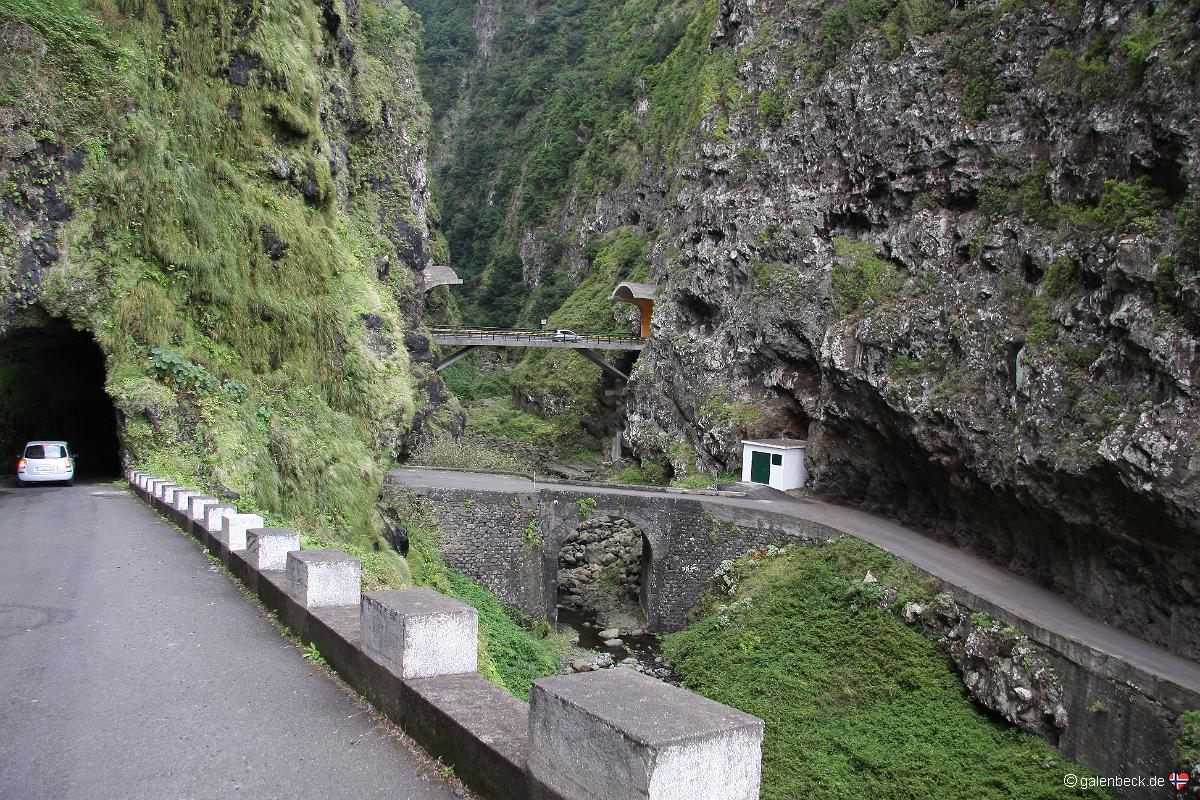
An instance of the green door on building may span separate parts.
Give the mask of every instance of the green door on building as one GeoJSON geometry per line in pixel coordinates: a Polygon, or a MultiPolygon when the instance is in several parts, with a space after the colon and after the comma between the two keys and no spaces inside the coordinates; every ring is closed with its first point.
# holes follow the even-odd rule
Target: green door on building
{"type": "Polygon", "coordinates": [[[751,472],[751,481],[763,484],[769,484],[770,480],[771,465],[770,454],[766,452],[756,451],[752,451],[751,472]]]}

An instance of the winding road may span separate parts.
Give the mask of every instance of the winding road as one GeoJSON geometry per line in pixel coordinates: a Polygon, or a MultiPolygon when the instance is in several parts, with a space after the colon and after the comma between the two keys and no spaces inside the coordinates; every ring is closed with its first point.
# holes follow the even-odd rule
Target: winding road
{"type": "MultiPolygon", "coordinates": [[[[1165,680],[1193,692],[1200,692],[1200,665],[1084,614],[1067,600],[1027,578],[1009,572],[989,560],[931,538],[898,523],[851,508],[821,502],[801,501],[768,489],[774,499],[720,495],[696,495],[696,499],[715,504],[768,511],[817,522],[869,542],[901,558],[920,569],[1062,639],[1088,647],[1125,662],[1158,679],[1165,680]]],[[[390,472],[388,478],[413,487],[529,492],[538,489],[564,489],[564,483],[535,481],[524,477],[408,467],[390,472]]],[[[629,495],[645,497],[680,496],[655,490],[610,487],[599,484],[585,484],[586,491],[599,495],[629,495]]],[[[577,483],[565,486],[580,489],[577,483]]]]}
{"type": "Polygon", "coordinates": [[[450,800],[455,796],[423,754],[413,751],[342,685],[309,662],[202,552],[195,543],[137,501],[127,489],[96,483],[70,487],[0,488],[0,765],[0,799],[81,798],[410,798],[414,800],[450,800]]]}

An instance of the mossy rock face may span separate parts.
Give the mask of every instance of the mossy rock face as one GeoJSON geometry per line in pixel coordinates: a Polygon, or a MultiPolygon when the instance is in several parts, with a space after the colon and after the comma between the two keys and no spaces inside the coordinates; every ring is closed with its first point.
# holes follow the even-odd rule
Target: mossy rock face
{"type": "Polygon", "coordinates": [[[74,0],[2,0],[0,29],[9,45],[0,57],[4,117],[0,124],[0,215],[0,336],[36,337],[46,318],[60,318],[95,338],[103,354],[124,457],[131,463],[204,487],[220,485],[241,493],[241,505],[311,530],[366,544],[379,528],[374,503],[383,471],[410,428],[415,404],[404,334],[420,320],[412,272],[427,263],[432,244],[423,161],[428,119],[413,78],[417,17],[397,2],[373,0],[355,6],[249,2],[231,6],[211,0],[79,3],[74,0]]]}

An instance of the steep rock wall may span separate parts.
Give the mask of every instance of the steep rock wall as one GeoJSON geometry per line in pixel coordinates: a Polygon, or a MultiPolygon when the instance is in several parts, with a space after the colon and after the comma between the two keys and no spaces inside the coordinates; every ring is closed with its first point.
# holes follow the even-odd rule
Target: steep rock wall
{"type": "MultiPolygon", "coordinates": [[[[1192,657],[1200,653],[1200,587],[1196,583],[1198,518],[1196,389],[1200,319],[1196,43],[1197,9],[1184,3],[785,3],[728,1],[680,4],[645,17],[637,3],[621,4],[612,19],[667,41],[614,96],[612,73],[595,74],[596,94],[579,93],[583,57],[549,87],[554,104],[569,96],[583,109],[591,96],[626,103],[620,116],[590,116],[572,128],[579,152],[562,191],[532,183],[549,141],[516,153],[495,179],[517,190],[505,209],[521,264],[505,268],[531,285],[524,314],[545,303],[547,270],[567,270],[579,287],[550,317],[552,325],[586,307],[589,322],[601,318],[595,275],[613,241],[638,244],[663,292],[628,392],[627,443],[639,458],[669,461],[674,473],[737,471],[741,436],[807,437],[815,490],[923,527],[1052,585],[1094,614],[1192,657]]],[[[557,369],[527,372],[527,395],[549,397],[556,412],[595,407],[582,382],[557,369]]],[[[626,324],[621,308],[608,315],[614,330],[626,324]]]]}
{"type": "Polygon", "coordinates": [[[659,262],[656,274],[667,286],[655,320],[656,334],[636,372],[629,420],[634,449],[654,453],[665,437],[684,436],[711,471],[736,465],[740,434],[807,436],[816,490],[920,525],[1053,585],[1091,612],[1185,654],[1200,654],[1200,589],[1195,582],[1197,518],[1197,310],[1195,183],[1200,166],[1194,122],[1198,90],[1185,76],[1196,58],[1194,41],[1153,25],[1140,5],[975,9],[981,19],[909,40],[890,55],[887,35],[866,36],[843,52],[829,72],[793,68],[797,52],[822,52],[811,36],[815,7],[786,15],[769,6],[732,4],[721,9],[712,47],[732,49],[738,76],[757,104],[727,99],[708,112],[699,158],[684,166],[682,187],[663,211],[679,249],[678,263],[659,262]],[[1103,88],[1077,83],[1088,52],[1102,64],[1103,88]],[[1139,68],[1111,51],[1129,53],[1137,36],[1156,41],[1139,68]],[[973,46],[995,56],[955,65],[973,46]],[[750,420],[725,411],[727,398],[750,410],[750,420]]]}
{"type": "MultiPolygon", "coordinates": [[[[7,188],[0,209],[0,340],[36,342],[50,317],[92,334],[103,352],[126,461],[243,494],[243,505],[292,518],[296,524],[361,537],[374,537],[380,466],[402,449],[417,409],[441,389],[431,372],[410,366],[404,333],[418,322],[421,304],[414,276],[438,249],[425,166],[427,115],[414,75],[416,15],[390,0],[263,3],[192,0],[61,2],[0,2],[4,96],[0,118],[0,182],[7,188]]],[[[0,388],[6,400],[19,389],[5,375],[0,388]]]]}

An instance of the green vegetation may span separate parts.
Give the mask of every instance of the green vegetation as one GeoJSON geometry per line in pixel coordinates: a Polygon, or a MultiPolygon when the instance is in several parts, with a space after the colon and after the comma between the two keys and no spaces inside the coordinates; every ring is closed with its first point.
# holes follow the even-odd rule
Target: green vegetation
{"type": "Polygon", "coordinates": [[[316,665],[324,667],[328,667],[328,662],[320,652],[315,643],[310,642],[303,647],[302,654],[303,658],[316,665]]]}
{"type": "Polygon", "coordinates": [[[482,371],[477,367],[472,359],[468,357],[455,363],[441,371],[440,375],[448,388],[464,403],[468,403],[487,398],[507,398],[512,394],[512,388],[504,373],[494,370],[482,371]]]}
{"type": "Polygon", "coordinates": [[[630,464],[603,476],[609,482],[619,484],[661,486],[666,484],[670,473],[670,468],[664,457],[659,459],[643,459],[640,463],[630,464]]]}
{"type": "Polygon", "coordinates": [[[500,445],[481,441],[471,438],[455,438],[451,436],[438,436],[423,444],[412,453],[407,463],[415,465],[455,469],[482,470],[523,473],[529,471],[526,462],[500,445]]]}
{"type": "Polygon", "coordinates": [[[751,283],[756,293],[761,296],[775,298],[782,302],[788,302],[790,296],[799,285],[799,274],[796,265],[779,262],[756,260],[750,266],[751,283]]]}
{"type": "MultiPolygon", "coordinates": [[[[706,428],[714,428],[733,423],[740,427],[744,426],[758,419],[762,416],[761,410],[753,404],[730,401],[728,389],[720,388],[698,409],[700,418],[706,428]]],[[[689,452],[692,462],[695,462],[694,453],[689,452]]]]}
{"type": "MultiPolygon", "coordinates": [[[[475,4],[466,0],[417,0],[411,5],[424,19],[424,85],[437,119],[462,99],[468,112],[451,132],[451,158],[437,180],[438,196],[456,269],[467,278],[482,276],[481,292],[473,316],[482,315],[478,322],[512,323],[529,298],[520,279],[522,267],[514,249],[520,231],[549,219],[572,185],[577,184],[587,193],[620,177],[637,155],[621,147],[633,124],[628,111],[635,97],[644,91],[653,66],[661,63],[678,45],[696,11],[683,1],[663,5],[654,0],[629,0],[616,8],[600,0],[566,0],[543,8],[531,22],[517,6],[500,5],[500,27],[491,42],[487,67],[474,71],[462,98],[462,69],[476,57],[478,44],[468,22],[475,4]]],[[[554,309],[570,288],[551,251],[542,278],[537,315],[554,309]]],[[[704,31],[705,45],[712,17],[704,31]]]]}
{"type": "Polygon", "coordinates": [[[1155,234],[1161,228],[1160,215],[1164,202],[1160,191],[1150,186],[1147,178],[1140,178],[1133,182],[1110,180],[1104,182],[1104,190],[1094,207],[1084,208],[1065,206],[1061,209],[1067,219],[1074,225],[1089,231],[1117,236],[1132,232],[1155,234]]]}
{"type": "Polygon", "coordinates": [[[1176,724],[1180,732],[1175,743],[1175,756],[1181,766],[1189,770],[1200,769],[1200,710],[1192,710],[1181,715],[1176,724]]]}
{"type": "Polygon", "coordinates": [[[893,263],[877,256],[873,244],[839,236],[834,242],[835,264],[831,273],[832,291],[836,311],[839,316],[865,310],[893,298],[901,286],[902,276],[893,263]]]}
{"type": "Polygon", "coordinates": [[[589,497],[585,498],[580,498],[577,502],[578,511],[581,518],[586,520],[595,509],[597,505],[596,499],[589,497]]]}
{"type": "Polygon", "coordinates": [[[564,446],[577,437],[580,429],[578,418],[572,414],[563,414],[550,421],[516,408],[509,398],[498,398],[478,402],[468,407],[467,412],[470,430],[497,441],[508,439],[523,442],[554,451],[560,444],[564,446]]]}
{"type": "MultiPolygon", "coordinates": [[[[608,299],[618,283],[625,280],[644,281],[649,277],[649,262],[646,256],[647,240],[631,228],[621,228],[593,239],[586,250],[590,267],[586,277],[549,317],[549,327],[592,332],[630,333],[629,329],[619,330],[614,314],[630,312],[634,307],[623,304],[615,304],[608,299]]],[[[527,386],[536,386],[543,395],[559,399],[568,414],[582,419],[598,410],[596,394],[602,385],[600,368],[569,351],[530,349],[515,369],[514,382],[527,386]]]]}
{"type": "Polygon", "coordinates": [[[931,638],[904,624],[892,608],[881,608],[884,585],[899,589],[893,609],[910,600],[930,601],[930,591],[909,567],[888,554],[856,540],[844,538],[819,547],[767,548],[721,566],[687,630],[667,638],[665,650],[687,687],[763,718],[767,723],[763,759],[763,800],[803,797],[850,798],[1028,798],[1105,797],[1098,791],[1081,793],[1062,787],[1063,772],[1079,772],[1043,741],[992,720],[966,697],[959,676],[931,638]],[[881,580],[877,585],[862,584],[867,569],[881,580]]]}
{"type": "Polygon", "coordinates": [[[536,550],[541,544],[542,540],[540,534],[540,524],[537,517],[531,517],[527,523],[523,531],[524,537],[524,544],[527,549],[536,550]]]}
{"type": "Polygon", "coordinates": [[[714,482],[711,478],[703,474],[692,474],[676,478],[671,481],[670,486],[679,488],[696,489],[707,489],[714,482]]]}
{"type": "MultiPolygon", "coordinates": [[[[214,0],[169,0],[165,3],[101,0],[84,7],[74,0],[0,0],[1,25],[17,45],[2,57],[0,85],[7,110],[4,139],[34,132],[46,142],[84,153],[82,169],[65,183],[74,210],[58,245],[66,261],[46,272],[26,315],[13,323],[35,327],[41,309],[94,334],[106,357],[109,393],[121,414],[123,449],[134,465],[210,490],[220,483],[243,494],[239,506],[331,541],[366,548],[379,539],[375,498],[392,445],[409,426],[414,406],[399,300],[414,291],[407,269],[378,280],[375,264],[400,257],[378,226],[382,212],[415,220],[403,177],[389,159],[395,157],[383,115],[396,114],[395,132],[419,140],[425,133],[420,97],[398,91],[413,68],[415,15],[385,0],[362,3],[363,31],[342,29],[358,46],[358,80],[346,85],[317,7],[294,0],[237,11],[214,0]],[[330,165],[338,130],[322,127],[322,86],[344,83],[364,131],[351,146],[350,170],[337,178],[348,191],[339,199],[330,165]],[[244,86],[227,78],[236,53],[250,74],[244,86]],[[369,334],[363,315],[379,321],[369,334]]],[[[0,294],[13,285],[13,275],[0,275],[0,294]]]]}

